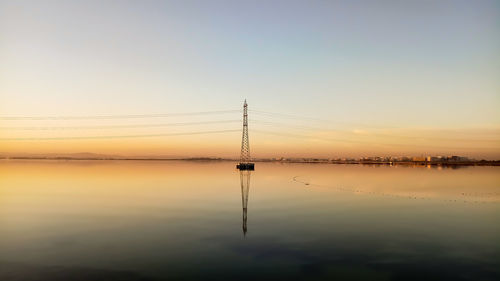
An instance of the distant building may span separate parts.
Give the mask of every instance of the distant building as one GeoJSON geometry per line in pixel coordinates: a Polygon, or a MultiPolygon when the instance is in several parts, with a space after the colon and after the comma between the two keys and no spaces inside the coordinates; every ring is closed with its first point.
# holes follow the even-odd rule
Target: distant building
{"type": "Polygon", "coordinates": [[[412,161],[417,162],[424,162],[426,161],[426,157],[422,157],[424,156],[420,157],[414,157],[413,156],[412,161]]]}
{"type": "Polygon", "coordinates": [[[450,162],[463,162],[468,161],[470,160],[466,157],[458,156],[451,156],[446,159],[450,162]]]}
{"type": "Polygon", "coordinates": [[[446,159],[444,157],[440,156],[431,156],[429,161],[434,162],[442,162],[446,159]]]}

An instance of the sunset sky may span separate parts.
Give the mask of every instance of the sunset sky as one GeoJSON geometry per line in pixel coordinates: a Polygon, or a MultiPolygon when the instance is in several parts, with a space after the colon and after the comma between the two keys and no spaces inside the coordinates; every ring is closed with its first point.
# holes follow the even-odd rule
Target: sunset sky
{"type": "Polygon", "coordinates": [[[159,1],[0,1],[0,154],[87,152],[126,155],[205,156],[238,157],[241,139],[241,109],[244,99],[248,100],[251,154],[255,157],[350,157],[388,155],[462,155],[477,158],[500,159],[500,1],[490,1],[159,1]]]}

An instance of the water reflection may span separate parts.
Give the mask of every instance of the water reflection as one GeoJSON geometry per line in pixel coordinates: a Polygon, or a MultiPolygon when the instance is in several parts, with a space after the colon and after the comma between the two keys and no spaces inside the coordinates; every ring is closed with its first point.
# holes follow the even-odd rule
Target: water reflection
{"type": "Polygon", "coordinates": [[[258,173],[240,170],[240,191],[237,187],[237,175],[232,162],[156,161],[0,161],[0,280],[36,281],[55,280],[331,280],[500,280],[500,186],[499,167],[470,167],[462,169],[429,169],[425,167],[287,164],[261,163],[258,173]],[[251,227],[253,232],[246,238],[250,176],[253,182],[251,227]]]}
{"type": "Polygon", "coordinates": [[[247,230],[247,219],[248,201],[250,182],[251,171],[247,170],[241,170],[240,173],[240,180],[242,199],[242,207],[243,211],[242,216],[242,228],[244,236],[246,236],[247,230]]]}

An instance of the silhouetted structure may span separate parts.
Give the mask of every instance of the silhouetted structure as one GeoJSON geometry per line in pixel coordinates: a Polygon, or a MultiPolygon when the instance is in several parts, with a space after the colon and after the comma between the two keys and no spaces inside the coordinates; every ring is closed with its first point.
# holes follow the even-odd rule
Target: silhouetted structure
{"type": "Polygon", "coordinates": [[[246,100],[245,100],[243,108],[243,126],[242,141],[240,159],[240,163],[236,166],[240,170],[254,170],[254,163],[250,163],[250,151],[249,146],[248,127],[248,123],[247,104],[246,100]]]}
{"type": "Polygon", "coordinates": [[[242,227],[244,236],[246,236],[247,230],[247,217],[248,199],[249,193],[250,179],[251,171],[249,170],[241,170],[240,173],[240,180],[242,196],[242,207],[243,211],[242,220],[242,227]]]}

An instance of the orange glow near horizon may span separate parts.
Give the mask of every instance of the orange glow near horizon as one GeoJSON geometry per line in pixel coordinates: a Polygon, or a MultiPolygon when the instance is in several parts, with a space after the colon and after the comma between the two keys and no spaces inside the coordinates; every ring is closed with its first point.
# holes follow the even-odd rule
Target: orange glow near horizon
{"type": "MultiPolygon", "coordinates": [[[[314,157],[327,158],[342,157],[387,156],[453,155],[459,155],[482,159],[500,159],[500,151],[499,130],[465,131],[411,130],[369,130],[350,132],[346,131],[307,132],[292,131],[283,134],[278,131],[262,131],[258,129],[254,132],[250,126],[250,145],[252,157],[314,157]]],[[[237,158],[239,154],[241,138],[241,132],[229,132],[218,134],[118,139],[44,140],[2,141],[0,153],[8,155],[64,153],[78,153],[85,152],[110,155],[129,156],[172,157],[222,157],[237,158]]]]}

